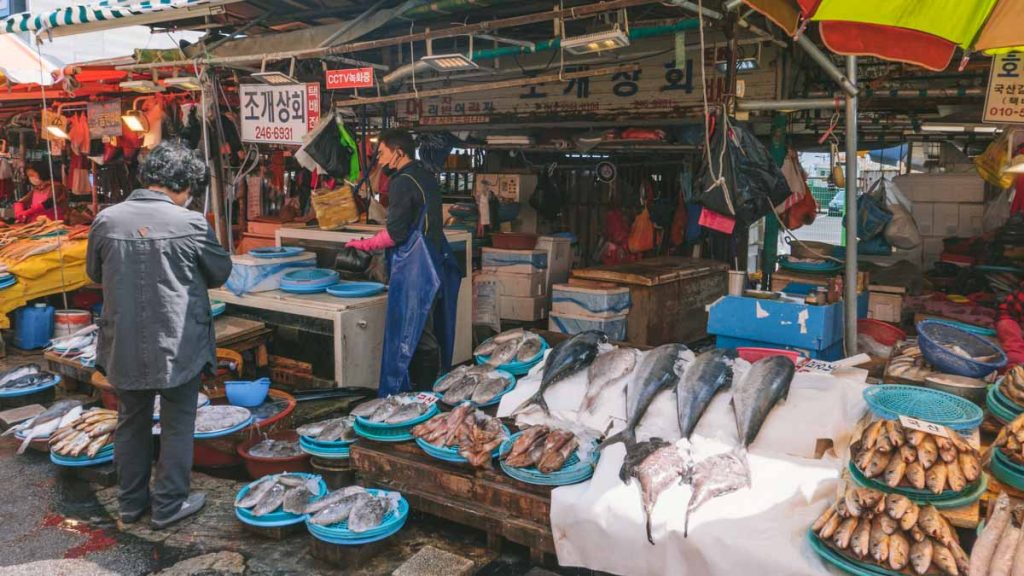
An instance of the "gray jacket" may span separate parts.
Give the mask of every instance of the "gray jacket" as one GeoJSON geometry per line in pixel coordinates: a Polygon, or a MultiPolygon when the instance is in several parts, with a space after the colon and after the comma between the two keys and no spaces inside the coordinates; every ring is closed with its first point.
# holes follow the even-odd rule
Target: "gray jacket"
{"type": "Polygon", "coordinates": [[[106,209],[97,215],[90,232],[87,259],[87,273],[93,281],[102,284],[104,300],[101,318],[97,320],[99,331],[96,366],[115,387],[126,390],[162,389],[176,387],[198,376],[205,368],[215,366],[215,339],[207,289],[222,285],[228,278],[232,265],[229,254],[220,246],[203,215],[175,205],[164,193],[138,188],[123,203],[106,209]]]}

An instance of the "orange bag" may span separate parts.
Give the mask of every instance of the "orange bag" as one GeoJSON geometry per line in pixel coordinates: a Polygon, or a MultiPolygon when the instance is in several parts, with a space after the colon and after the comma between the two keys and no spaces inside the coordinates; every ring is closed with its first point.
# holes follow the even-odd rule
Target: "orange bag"
{"type": "Polygon", "coordinates": [[[654,226],[646,205],[643,210],[635,219],[632,225],[629,236],[627,246],[631,253],[638,254],[654,249],[654,226]]]}

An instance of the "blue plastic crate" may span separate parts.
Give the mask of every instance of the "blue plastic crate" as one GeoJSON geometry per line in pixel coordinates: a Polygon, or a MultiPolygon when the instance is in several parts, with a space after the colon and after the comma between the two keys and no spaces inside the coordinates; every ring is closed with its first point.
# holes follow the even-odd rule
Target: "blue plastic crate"
{"type": "Polygon", "coordinates": [[[823,350],[813,350],[792,346],[779,345],[775,343],[720,336],[716,336],[716,346],[720,348],[727,348],[729,349],[741,347],[770,348],[796,351],[809,358],[818,360],[829,361],[829,362],[839,360],[845,357],[845,353],[842,341],[837,342],[823,350]]]}
{"type": "MultiPolygon", "coordinates": [[[[808,305],[801,301],[783,300],[769,300],[736,296],[725,296],[710,306],[707,331],[711,335],[742,339],[750,342],[769,343],[778,347],[814,351],[824,351],[843,339],[844,319],[842,302],[829,305],[808,305]]],[[[858,298],[858,317],[866,316],[868,294],[863,292],[858,298]]]]}

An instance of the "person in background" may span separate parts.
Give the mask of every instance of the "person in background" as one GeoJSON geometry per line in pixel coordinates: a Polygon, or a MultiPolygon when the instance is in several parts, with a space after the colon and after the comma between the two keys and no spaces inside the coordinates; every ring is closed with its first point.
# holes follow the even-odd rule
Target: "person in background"
{"type": "Polygon", "coordinates": [[[144,188],[134,190],[127,200],[98,213],[90,233],[87,255],[87,274],[103,287],[103,316],[96,321],[99,328],[96,367],[116,389],[119,401],[114,453],[118,473],[120,518],[123,523],[135,523],[150,509],[153,528],[161,529],[198,511],[205,504],[205,493],[190,493],[194,427],[201,374],[215,368],[215,341],[208,290],[226,282],[233,266],[229,255],[218,242],[203,214],[186,209],[192,190],[204,190],[209,170],[198,154],[177,141],[164,141],[153,149],[140,166],[138,178],[144,188]],[[152,496],[149,489],[153,457],[153,403],[158,397],[161,404],[160,452],[152,496]]]}
{"type": "Polygon", "coordinates": [[[14,203],[15,222],[24,223],[32,222],[42,217],[52,220],[63,220],[67,209],[67,198],[66,191],[61,183],[52,181],[49,165],[45,162],[34,162],[25,166],[25,178],[29,186],[29,192],[14,203]],[[56,198],[56,213],[54,209],[54,198],[56,198]]]}

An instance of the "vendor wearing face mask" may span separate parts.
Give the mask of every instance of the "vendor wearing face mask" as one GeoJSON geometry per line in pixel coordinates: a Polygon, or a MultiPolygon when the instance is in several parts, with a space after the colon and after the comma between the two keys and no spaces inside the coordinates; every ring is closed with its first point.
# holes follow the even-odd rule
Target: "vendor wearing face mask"
{"type": "Polygon", "coordinates": [[[26,165],[25,178],[29,185],[29,192],[17,201],[14,205],[15,221],[19,223],[31,222],[41,217],[45,217],[51,220],[63,220],[67,206],[66,192],[62,184],[52,181],[48,164],[41,162],[26,165]],[[56,212],[54,208],[54,196],[56,200],[56,212]]]}
{"type": "Polygon", "coordinates": [[[379,393],[383,396],[412,389],[428,390],[442,370],[449,367],[454,339],[454,317],[461,273],[443,233],[441,189],[434,174],[415,158],[415,142],[406,130],[386,130],[380,134],[377,161],[389,179],[389,204],[385,228],[371,238],[351,241],[346,246],[367,251],[387,249],[391,271],[381,379],[379,393]]]}

